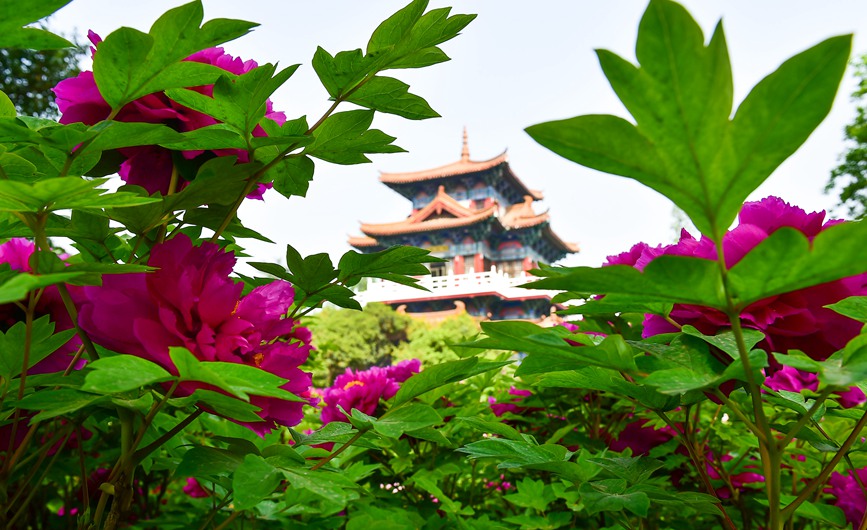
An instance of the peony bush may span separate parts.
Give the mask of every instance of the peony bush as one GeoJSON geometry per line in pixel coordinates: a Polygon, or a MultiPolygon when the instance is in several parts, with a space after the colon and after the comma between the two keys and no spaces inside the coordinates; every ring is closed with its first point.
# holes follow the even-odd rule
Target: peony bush
{"type": "MultiPolygon", "coordinates": [[[[441,47],[474,19],[415,0],[377,26],[365,48],[331,53],[320,46],[310,61],[332,105],[316,122],[274,110],[270,98],[297,70],[233,57],[226,50],[256,24],[226,18],[206,21],[198,0],[168,11],[146,33],[125,27],[101,38],[91,32],[93,69],[56,86],[60,123],[17,115],[9,100],[0,95],[0,459],[0,522],[4,528],[60,529],[173,528],[360,528],[376,524],[394,528],[781,529],[867,528],[865,424],[867,290],[867,225],[807,212],[777,196],[747,202],[748,197],[810,134],[829,111],[848,59],[851,37],[834,37],[790,59],[758,84],[733,111],[731,70],[721,24],[707,43],[691,15],[671,0],[651,0],[639,27],[636,65],[600,49],[600,65],[632,118],[584,116],[530,126],[529,135],[561,156],[601,171],[637,180],[673,200],[700,230],[669,245],[638,244],[598,268],[543,266],[526,287],[559,290],[567,323],[546,328],[527,322],[482,322],[482,336],[453,346],[454,357],[435,352],[389,365],[360,365],[356,355],[337,355],[355,363],[325,388],[312,388],[311,366],[332,375],[340,369],[322,365],[306,315],[326,304],[361,310],[352,288],[368,277],[414,285],[436,259],[420,248],[396,247],[372,254],[347,253],[335,264],[327,254],[304,256],[287,246],[284,265],[252,261],[256,278],[234,271],[245,238],[262,237],[242,225],[238,206],[269,193],[303,197],[319,160],[340,164],[367,163],[367,154],[399,152],[393,137],[370,127],[376,111],[418,120],[438,116],[426,101],[385,71],[432,66],[449,59],[441,47]]],[[[24,1],[0,31],[0,46],[62,47],[69,44],[45,31],[21,26],[50,14],[45,2],[24,1]]]]}

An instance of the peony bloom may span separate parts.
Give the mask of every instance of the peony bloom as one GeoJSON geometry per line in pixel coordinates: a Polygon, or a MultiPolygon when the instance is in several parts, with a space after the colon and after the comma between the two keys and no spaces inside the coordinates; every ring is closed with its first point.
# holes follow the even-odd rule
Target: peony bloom
{"type": "Polygon", "coordinates": [[[508,394],[515,397],[509,399],[509,401],[504,403],[498,403],[496,398],[490,396],[488,400],[490,407],[495,416],[500,417],[507,413],[517,414],[521,414],[526,411],[530,410],[530,408],[518,405],[524,398],[532,395],[531,390],[521,390],[511,385],[508,394]]]}
{"type": "MultiPolygon", "coordinates": [[[[865,514],[865,509],[867,509],[867,501],[860,485],[856,479],[851,469],[844,475],[834,471],[828,481],[828,486],[824,491],[835,497],[834,505],[842,509],[848,522],[851,523],[853,528],[857,528],[865,514]]],[[[867,467],[855,470],[862,484],[867,484],[867,467]]]]}
{"type": "MultiPolygon", "coordinates": [[[[843,347],[860,332],[861,324],[824,307],[850,296],[867,295],[867,274],[862,274],[783,294],[758,301],[745,308],[741,315],[742,327],[758,330],[765,334],[765,339],[757,345],[768,352],[786,352],[791,349],[797,349],[818,360],[823,360],[843,347]]],[[[775,197],[769,197],[760,201],[746,203],[739,215],[739,224],[723,237],[723,248],[727,267],[732,267],[760,242],[782,227],[791,227],[801,232],[811,240],[824,229],[839,222],[832,220],[824,222],[825,212],[808,213],[775,197]]],[[[679,241],[673,245],[653,247],[640,243],[624,254],[608,257],[607,265],[626,264],[641,270],[651,261],[661,255],[687,256],[715,260],[717,256],[715,243],[706,237],[696,239],[684,230],[679,241]]],[[[729,327],[728,318],[718,310],[693,305],[675,304],[670,314],[671,319],[682,325],[692,325],[704,334],[714,334],[729,327]]],[[[646,315],[643,333],[645,337],[677,331],[676,327],[659,315],[646,315]]]]}
{"type": "MultiPolygon", "coordinates": [[[[169,347],[184,346],[200,360],[237,363],[254,366],[288,380],[281,388],[298,395],[307,395],[312,377],[300,369],[311,351],[309,330],[284,317],[293,301],[294,292],[289,282],[277,281],[254,289],[241,299],[242,284],[235,284],[229,276],[235,263],[235,257],[211,242],[195,247],[186,235],[179,236],[153,247],[148,265],[160,269],[155,272],[106,276],[101,287],[84,287],[79,316],[80,324],[96,343],[116,352],[134,355],[153,361],[173,373],[178,373],[169,356],[169,347]]],[[[302,420],[302,403],[253,395],[251,403],[263,409],[258,412],[263,421],[246,425],[260,434],[268,432],[276,425],[293,426],[302,420]]],[[[195,388],[182,384],[179,391],[190,394],[195,388]]]]}
{"type": "MultiPolygon", "coordinates": [[[[816,374],[802,371],[788,366],[784,366],[765,379],[765,385],[773,390],[778,391],[782,390],[792,392],[799,392],[805,389],[813,391],[817,390],[820,383],[816,374]]],[[[852,408],[866,402],[867,398],[861,389],[856,386],[852,386],[849,390],[842,392],[837,392],[837,400],[843,408],[852,408]]]]}
{"type": "Polygon", "coordinates": [[[665,426],[658,429],[648,425],[649,420],[637,420],[629,423],[614,437],[608,443],[609,448],[614,451],[621,452],[628,448],[632,450],[633,456],[647,456],[652,449],[665,443],[676,437],[677,433],[671,427],[665,426]]]}
{"type": "MultiPolygon", "coordinates": [[[[181,132],[185,132],[220,123],[214,118],[176,103],[160,92],[144,96],[124,106],[114,119],[124,122],[163,123],[181,132]]],[[[64,124],[81,122],[91,126],[109,117],[111,108],[101,95],[95,82],[93,72],[85,70],[76,77],[61,81],[54,89],[57,105],[62,115],[59,121],[64,124]]],[[[117,172],[125,182],[145,188],[151,194],[159,192],[165,195],[169,190],[174,162],[170,150],[157,146],[135,146],[118,150],[125,158],[117,172]]],[[[235,75],[245,74],[259,65],[253,60],[244,61],[225,53],[222,47],[203,49],[184,60],[213,65],[235,75]]],[[[249,162],[248,152],[238,149],[223,149],[209,152],[190,150],[181,152],[184,158],[201,164],[214,156],[237,156],[240,163],[249,162]]],[[[284,112],[275,112],[268,100],[265,116],[282,125],[287,120],[284,112]]],[[[272,184],[262,184],[248,197],[261,199],[264,192],[272,184]]],[[[191,87],[204,95],[213,96],[213,86],[191,87]]],[[[87,35],[95,47],[101,42],[101,38],[91,31],[87,35]]],[[[253,132],[253,136],[267,136],[259,126],[253,132]]]]}
{"type": "Polygon", "coordinates": [[[420,360],[414,359],[408,361],[404,361],[395,366],[383,367],[373,367],[367,370],[357,371],[347,368],[344,374],[339,375],[332,386],[322,391],[323,407],[321,411],[321,420],[324,425],[335,421],[348,422],[347,417],[338,409],[338,405],[348,413],[355,409],[369,415],[374,414],[379,403],[380,399],[387,400],[394,396],[400,388],[399,384],[420,371],[420,360]]]}
{"type": "Polygon", "coordinates": [[[182,491],[187,495],[192,498],[204,498],[210,496],[210,493],[202,487],[198,480],[192,477],[188,477],[185,486],[183,486],[182,491]]]}
{"type": "MultiPolygon", "coordinates": [[[[58,290],[54,285],[45,288],[37,303],[35,310],[35,319],[48,314],[55,327],[55,332],[73,329],[73,323],[63,303],[58,290]]],[[[12,270],[30,272],[29,258],[35,250],[35,243],[23,238],[14,238],[0,245],[0,264],[8,264],[12,270]]],[[[72,358],[81,344],[79,337],[75,335],[63,345],[47,357],[28,369],[28,374],[41,374],[66,370],[72,358]]],[[[0,332],[5,332],[14,325],[25,320],[25,313],[14,303],[0,304],[0,332]]]]}

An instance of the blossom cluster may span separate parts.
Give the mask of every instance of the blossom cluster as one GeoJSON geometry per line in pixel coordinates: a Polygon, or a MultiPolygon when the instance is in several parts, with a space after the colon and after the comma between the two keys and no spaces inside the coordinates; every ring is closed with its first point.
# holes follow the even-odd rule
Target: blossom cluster
{"type": "MultiPolygon", "coordinates": [[[[199,360],[246,364],[274,374],[288,381],[280,388],[301,396],[307,395],[312,377],[300,368],[311,352],[310,331],[286,316],[293,301],[294,292],[290,283],[279,280],[256,288],[242,298],[243,284],[235,283],[229,276],[235,263],[234,255],[209,242],[196,247],[187,236],[181,235],[152,247],[148,265],[155,268],[154,272],[104,276],[102,286],[85,287],[80,296],[79,323],[95,343],[119,353],[134,355],[155,362],[177,376],[177,370],[169,356],[169,347],[185,347],[199,360]]],[[[302,421],[302,404],[271,397],[251,396],[251,403],[260,408],[261,422],[244,423],[259,434],[270,431],[275,425],[293,426],[302,421]]],[[[189,382],[180,385],[177,395],[188,395],[203,385],[189,382]]]]}
{"type": "Polygon", "coordinates": [[[395,365],[384,367],[372,367],[366,370],[353,370],[349,368],[335,379],[334,384],[321,392],[322,400],[322,408],[320,417],[323,425],[336,421],[348,422],[346,416],[341,412],[340,407],[348,413],[355,409],[369,415],[374,414],[380,401],[389,399],[397,393],[402,383],[421,370],[421,364],[418,358],[401,362],[395,365]]]}
{"type": "MultiPolygon", "coordinates": [[[[783,353],[793,349],[802,351],[814,359],[823,360],[843,347],[860,332],[861,324],[826,307],[849,296],[867,295],[867,273],[759,300],[746,307],[740,316],[742,327],[760,331],[766,336],[757,346],[765,351],[783,353]]],[[[732,267],[757,245],[780,228],[789,227],[798,230],[811,240],[823,230],[840,222],[835,220],[824,221],[825,212],[809,213],[776,197],[769,197],[760,201],[745,203],[738,217],[740,223],[724,236],[722,244],[726,267],[732,267]]],[[[630,265],[642,271],[652,260],[662,255],[694,257],[711,260],[717,259],[716,243],[704,236],[697,240],[684,229],[678,243],[653,247],[641,242],[626,252],[608,258],[607,265],[630,265]]],[[[717,309],[685,304],[675,304],[669,316],[678,325],[692,325],[704,334],[714,334],[729,327],[728,317],[717,309]]],[[[768,370],[766,384],[770,389],[794,391],[818,388],[818,380],[815,375],[775,364],[771,357],[772,366],[768,370]]],[[[678,331],[676,327],[661,315],[645,315],[643,337],[678,331]]],[[[838,398],[843,406],[853,406],[865,402],[864,393],[856,386],[838,398]]]]}
{"type": "MultiPolygon", "coordinates": [[[[216,156],[236,156],[239,163],[249,162],[249,153],[240,149],[222,149],[210,151],[196,150],[180,151],[187,164],[179,164],[172,157],[172,151],[156,145],[126,147],[118,150],[124,159],[117,171],[122,179],[129,184],[141,186],[151,194],[158,192],[165,195],[171,191],[173,170],[189,165],[195,167],[216,156]]],[[[122,122],[157,123],[167,125],[180,132],[187,132],[219,123],[215,118],[188,108],[170,99],[162,91],[144,96],[124,106],[113,119],[122,122]]],[[[92,71],[83,71],[76,77],[61,81],[54,89],[57,105],[62,114],[60,120],[62,124],[79,123],[93,125],[110,117],[112,109],[99,91],[92,71]]],[[[184,60],[212,65],[235,75],[247,73],[259,65],[253,60],[244,61],[225,53],[224,48],[216,47],[198,51],[184,60]]],[[[266,117],[281,125],[287,120],[284,112],[274,111],[270,99],[266,104],[266,117]]],[[[261,184],[248,197],[259,199],[272,184],[261,184]]],[[[213,96],[213,85],[188,87],[207,96],[213,96]]],[[[102,39],[92,31],[87,34],[94,46],[90,49],[95,54],[102,39]]],[[[266,136],[265,130],[257,126],[253,132],[253,136],[266,136]]],[[[180,190],[187,182],[181,178],[176,187],[180,190]]],[[[180,176],[195,177],[195,171],[189,171],[180,176]]]]}

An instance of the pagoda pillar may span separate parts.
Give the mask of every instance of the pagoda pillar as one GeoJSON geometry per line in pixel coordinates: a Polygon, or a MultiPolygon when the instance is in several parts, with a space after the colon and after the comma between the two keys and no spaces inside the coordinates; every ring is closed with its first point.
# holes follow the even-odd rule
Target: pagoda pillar
{"type": "Polygon", "coordinates": [[[525,273],[526,276],[527,271],[528,271],[534,268],[534,265],[532,259],[528,256],[523,259],[522,265],[522,269],[525,273]]]}
{"type": "Polygon", "coordinates": [[[456,255],[454,259],[454,275],[460,275],[465,274],[465,266],[464,257],[461,255],[456,255]]]}
{"type": "Polygon", "coordinates": [[[485,272],[484,267],[484,262],[482,253],[476,253],[474,256],[474,273],[481,273],[485,272]]]}

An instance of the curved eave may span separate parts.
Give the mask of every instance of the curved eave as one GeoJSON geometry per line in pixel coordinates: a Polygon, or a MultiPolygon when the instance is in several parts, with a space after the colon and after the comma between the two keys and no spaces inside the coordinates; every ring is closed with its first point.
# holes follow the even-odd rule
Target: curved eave
{"type": "Polygon", "coordinates": [[[561,249],[565,252],[571,254],[580,252],[580,248],[578,244],[564,241],[551,229],[549,224],[545,229],[545,234],[555,246],[561,249]]]}
{"type": "Polygon", "coordinates": [[[445,177],[468,174],[483,171],[497,166],[507,161],[507,152],[506,151],[491,159],[483,161],[460,160],[446,165],[431,169],[414,172],[398,173],[391,173],[381,172],[379,180],[386,184],[401,184],[425,181],[445,177]]]}
{"type": "Polygon", "coordinates": [[[443,218],[427,221],[423,221],[415,223],[409,223],[405,221],[397,223],[373,224],[361,224],[361,231],[372,238],[379,236],[392,236],[406,234],[440,230],[468,226],[481,222],[493,217],[496,210],[496,204],[474,215],[460,218],[443,218]]]}
{"type": "Polygon", "coordinates": [[[372,237],[362,236],[350,236],[348,239],[348,245],[358,248],[365,248],[374,247],[378,245],[378,243],[376,239],[372,237]]]}

